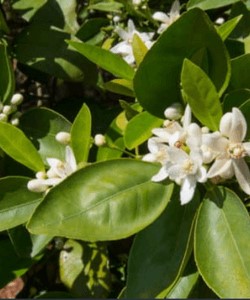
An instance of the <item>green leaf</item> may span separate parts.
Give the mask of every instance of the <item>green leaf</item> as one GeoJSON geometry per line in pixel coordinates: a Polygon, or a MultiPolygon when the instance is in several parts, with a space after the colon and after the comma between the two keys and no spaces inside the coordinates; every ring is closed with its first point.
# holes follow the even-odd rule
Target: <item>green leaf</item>
{"type": "Polygon", "coordinates": [[[0,30],[8,34],[10,33],[10,30],[7,24],[3,14],[1,10],[0,12],[0,30]]]}
{"type": "MultiPolygon", "coordinates": [[[[14,228],[8,230],[8,235],[15,250],[18,255],[19,256],[25,258],[30,257],[32,246],[30,235],[26,228],[22,225],[21,225],[14,228]]],[[[17,212],[19,211],[17,210],[16,210],[17,212]]],[[[1,200],[0,202],[1,204],[1,200]]]]}
{"type": "Polygon", "coordinates": [[[75,156],[78,164],[80,162],[85,162],[88,160],[88,156],[90,148],[91,140],[91,114],[89,109],[87,105],[85,104],[84,104],[79,112],[76,117],[72,125],[71,130],[71,145],[75,156]]]}
{"type": "Polygon", "coordinates": [[[134,34],[133,37],[132,45],[134,57],[135,57],[136,64],[138,67],[143,60],[145,56],[148,51],[148,49],[144,43],[141,39],[138,34],[134,34]]]}
{"type": "Polygon", "coordinates": [[[147,228],[137,234],[129,256],[128,269],[128,275],[126,293],[126,298],[154,298],[163,297],[158,295],[164,290],[165,295],[179,276],[185,265],[185,261],[190,254],[189,245],[192,233],[193,221],[199,202],[198,196],[196,197],[187,205],[181,206],[179,199],[179,189],[174,193],[170,202],[165,210],[157,220],[147,228]]]}
{"type": "Polygon", "coordinates": [[[235,28],[241,19],[242,17],[242,15],[236,17],[232,19],[231,19],[224,23],[220,26],[217,29],[217,30],[221,37],[224,42],[230,34],[235,28]]]}
{"type": "Polygon", "coordinates": [[[232,70],[232,72],[230,82],[230,88],[233,89],[242,89],[240,88],[246,89],[250,89],[249,73],[250,63],[250,53],[248,53],[231,60],[232,70]]]}
{"type": "Polygon", "coordinates": [[[147,140],[152,134],[152,129],[153,129],[162,125],[163,121],[163,120],[156,117],[152,115],[145,111],[137,115],[129,121],[126,127],[124,135],[124,139],[126,147],[131,150],[132,149],[138,146],[147,140]]]}
{"type": "Polygon", "coordinates": [[[121,3],[116,2],[112,1],[113,2],[102,2],[91,5],[88,6],[88,10],[89,9],[97,10],[107,12],[112,12],[119,13],[122,8],[123,8],[123,4],[121,3]]]}
{"type": "Polygon", "coordinates": [[[103,84],[104,88],[108,90],[109,91],[119,94],[131,97],[133,97],[135,96],[133,90],[132,82],[125,79],[115,79],[113,80],[112,80],[103,84]]]}
{"type": "Polygon", "coordinates": [[[189,60],[185,58],[183,65],[181,76],[181,82],[183,90],[183,94],[184,98],[189,104],[194,115],[201,123],[209,128],[214,131],[218,130],[220,120],[222,116],[222,110],[219,97],[215,87],[212,82],[203,70],[189,60]]]}
{"type": "Polygon", "coordinates": [[[150,113],[159,117],[163,117],[166,108],[175,102],[181,102],[180,81],[180,77],[183,61],[186,57],[202,67],[211,79],[220,95],[224,91],[228,84],[230,72],[230,66],[227,52],[224,44],[215,29],[213,24],[204,12],[196,8],[185,13],[164,32],[161,35],[146,55],[139,67],[134,78],[134,88],[136,96],[141,105],[150,113]],[[189,38],[194,36],[195,31],[195,38],[189,38]]]}
{"type": "Polygon", "coordinates": [[[10,240],[6,239],[2,237],[0,241],[0,262],[1,270],[5,270],[1,272],[0,281],[0,288],[4,287],[5,285],[14,279],[24,274],[32,264],[32,260],[29,258],[22,258],[17,255],[12,244],[11,244],[10,240]]]}
{"type": "Polygon", "coordinates": [[[250,222],[249,215],[243,204],[236,194],[230,190],[223,187],[215,188],[208,192],[203,202],[199,211],[195,228],[195,259],[200,273],[209,287],[221,298],[250,298],[250,262],[249,258],[250,248],[249,238],[250,226],[250,222]]]}
{"type": "Polygon", "coordinates": [[[189,0],[187,4],[187,8],[190,9],[195,8],[193,7],[198,7],[204,10],[213,9],[225,6],[238,2],[238,0],[219,0],[221,1],[215,0],[189,0]]]}
{"type": "Polygon", "coordinates": [[[68,46],[65,40],[70,39],[71,35],[67,32],[47,24],[34,23],[26,27],[16,38],[14,48],[15,54],[18,61],[35,69],[59,78],[70,81],[80,81],[84,80],[90,83],[96,83],[97,75],[96,67],[89,61],[72,48],[68,46]]]}
{"type": "Polygon", "coordinates": [[[243,103],[249,99],[250,99],[250,89],[241,89],[233,91],[232,91],[227,94],[223,102],[223,113],[231,111],[233,107],[240,107],[243,103]]]}
{"type": "Polygon", "coordinates": [[[15,160],[19,162],[32,170],[37,171],[41,171],[45,168],[41,157],[29,139],[25,135],[21,130],[7,123],[0,122],[0,146],[3,150],[6,153],[15,160]]]}
{"type": "Polygon", "coordinates": [[[64,249],[60,252],[59,265],[60,279],[65,286],[69,289],[71,293],[77,297],[107,298],[110,290],[110,275],[108,271],[108,260],[107,251],[104,245],[91,244],[73,240],[68,240],[64,245],[64,249]]]}
{"type": "Polygon", "coordinates": [[[8,102],[12,96],[14,91],[15,86],[14,75],[11,63],[8,56],[7,50],[7,46],[1,43],[0,44],[0,66],[1,64],[0,73],[0,101],[3,102],[8,102]]]}
{"type": "Polygon", "coordinates": [[[76,34],[76,37],[85,42],[93,38],[100,33],[102,27],[109,25],[109,23],[108,19],[104,18],[93,18],[86,21],[86,22],[82,24],[80,28],[76,34]]]}
{"type": "Polygon", "coordinates": [[[118,77],[129,80],[132,80],[134,76],[134,72],[133,68],[128,65],[120,56],[109,51],[110,50],[103,49],[97,46],[91,45],[86,43],[82,43],[71,41],[67,41],[69,45],[73,47],[80,53],[93,62],[105,70],[109,72],[118,77]]]}
{"type": "Polygon", "coordinates": [[[27,222],[31,216],[34,210],[41,200],[41,195],[36,193],[30,192],[27,188],[27,184],[30,179],[29,178],[12,176],[14,177],[6,177],[0,179],[0,220],[1,218],[0,227],[0,231],[6,230],[27,222]]]}
{"type": "Polygon", "coordinates": [[[151,177],[158,171],[159,167],[153,164],[129,159],[117,159],[93,164],[77,171],[58,185],[51,189],[40,206],[36,210],[29,223],[28,228],[32,233],[39,234],[47,234],[91,241],[104,240],[113,240],[127,237],[139,231],[154,221],[161,213],[167,205],[172,193],[173,184],[159,184],[151,182],[151,177]]]}
{"type": "Polygon", "coordinates": [[[47,245],[52,239],[53,238],[52,236],[44,235],[32,235],[31,233],[32,248],[31,256],[32,258],[39,254],[47,245]]]}
{"type": "Polygon", "coordinates": [[[29,110],[23,114],[20,118],[20,127],[33,143],[37,149],[43,160],[46,165],[47,163],[46,158],[50,157],[57,158],[61,160],[65,160],[65,146],[56,141],[55,137],[57,133],[61,131],[70,132],[71,125],[70,122],[58,113],[50,109],[44,108],[35,108],[29,110]]]}

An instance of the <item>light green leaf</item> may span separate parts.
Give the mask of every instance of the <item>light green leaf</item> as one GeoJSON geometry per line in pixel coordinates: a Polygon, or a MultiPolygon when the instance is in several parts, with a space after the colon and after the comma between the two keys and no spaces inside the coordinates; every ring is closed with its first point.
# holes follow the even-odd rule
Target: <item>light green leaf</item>
{"type": "Polygon", "coordinates": [[[208,192],[203,202],[199,211],[195,228],[195,259],[200,273],[209,287],[221,298],[250,298],[250,261],[249,257],[250,249],[249,237],[250,227],[250,222],[249,215],[242,202],[235,193],[230,190],[223,187],[215,188],[208,192]]]}
{"type": "Polygon", "coordinates": [[[27,184],[30,179],[25,177],[18,177],[11,177],[0,178],[0,220],[1,218],[0,227],[0,231],[6,230],[27,222],[31,216],[34,210],[41,200],[41,195],[36,193],[30,192],[27,188],[27,184]]]}
{"type": "Polygon", "coordinates": [[[183,94],[184,98],[189,104],[194,115],[201,123],[209,128],[214,131],[218,130],[220,120],[222,116],[222,110],[219,97],[215,87],[212,82],[203,70],[189,60],[185,58],[183,65],[181,76],[181,82],[183,90],[183,94]]]}
{"type": "Polygon", "coordinates": [[[155,298],[156,296],[161,298],[165,296],[178,277],[185,266],[185,261],[190,255],[189,243],[191,241],[193,222],[194,217],[199,204],[199,200],[197,196],[187,205],[181,207],[179,199],[179,188],[172,196],[171,200],[167,207],[160,217],[152,224],[141,232],[137,234],[130,253],[128,265],[128,275],[126,293],[126,298],[155,298]],[[160,293],[164,291],[164,295],[160,293]]]}
{"type": "Polygon", "coordinates": [[[134,57],[135,57],[136,65],[139,66],[142,61],[143,61],[144,57],[148,51],[148,49],[144,43],[141,39],[138,34],[134,34],[133,37],[132,45],[134,57]]]}
{"type": "Polygon", "coordinates": [[[204,10],[213,9],[225,6],[238,2],[238,0],[219,0],[221,1],[215,0],[189,0],[187,4],[187,8],[190,9],[195,8],[193,7],[198,7],[204,10]]]}
{"type": "Polygon", "coordinates": [[[1,65],[0,72],[0,101],[3,102],[8,102],[12,96],[14,91],[15,86],[14,75],[11,63],[8,56],[7,50],[7,46],[1,43],[0,44],[0,67],[1,65]]]}
{"type": "Polygon", "coordinates": [[[56,141],[55,137],[57,133],[61,131],[70,132],[71,125],[68,120],[58,113],[50,109],[46,108],[35,108],[29,110],[23,114],[20,118],[20,127],[22,130],[29,138],[37,149],[43,160],[46,165],[47,163],[46,158],[50,157],[57,158],[61,160],[65,160],[65,146],[56,141]]]}
{"type": "Polygon", "coordinates": [[[44,235],[32,235],[31,233],[32,249],[31,256],[32,258],[39,254],[47,245],[52,239],[53,238],[52,236],[44,235]]]}
{"type": "Polygon", "coordinates": [[[217,30],[221,37],[224,42],[230,34],[238,24],[242,17],[242,15],[241,15],[236,17],[232,19],[231,19],[224,23],[220,26],[217,29],[217,30]]]}
{"type": "Polygon", "coordinates": [[[88,6],[88,9],[99,10],[99,11],[110,12],[120,12],[121,8],[123,8],[123,5],[124,4],[113,1],[111,2],[102,2],[91,5],[88,6]]]}
{"type": "Polygon", "coordinates": [[[116,79],[112,80],[103,84],[104,88],[108,90],[109,91],[122,95],[133,97],[135,96],[133,90],[132,82],[125,79],[116,79]]]}
{"type": "Polygon", "coordinates": [[[153,164],[129,159],[117,159],[93,164],[79,170],[66,179],[60,184],[51,189],[40,206],[36,210],[29,223],[28,228],[32,233],[39,234],[46,234],[90,241],[105,240],[113,240],[127,237],[139,231],[154,221],[161,213],[167,205],[172,193],[173,184],[160,184],[151,182],[151,177],[158,172],[159,167],[153,164]]]}
{"type": "Polygon", "coordinates": [[[78,163],[81,162],[85,162],[88,160],[88,156],[90,148],[91,140],[91,114],[89,109],[87,105],[85,104],[84,104],[79,112],[76,117],[72,125],[71,130],[71,145],[75,156],[78,163]]]}
{"type": "Polygon", "coordinates": [[[230,75],[230,67],[228,54],[225,46],[209,18],[204,11],[196,8],[185,13],[177,20],[164,32],[161,35],[147,53],[140,65],[136,73],[134,80],[134,88],[136,96],[141,105],[150,113],[163,118],[165,109],[175,102],[181,102],[180,77],[182,65],[185,58],[189,59],[199,66],[206,72],[220,94],[222,94],[228,84],[230,75]],[[189,38],[194,36],[195,32],[195,38],[189,38]]]}
{"type": "Polygon", "coordinates": [[[152,129],[153,129],[162,125],[163,121],[163,120],[152,115],[145,111],[137,115],[129,121],[126,127],[124,135],[124,139],[126,147],[131,150],[132,149],[138,146],[147,140],[152,134],[152,129]]]}
{"type": "Polygon", "coordinates": [[[31,142],[24,134],[21,130],[7,123],[0,122],[0,146],[6,154],[7,154],[15,160],[19,162],[32,170],[37,171],[41,171],[45,168],[41,157],[31,142]]]}
{"type": "Polygon", "coordinates": [[[105,70],[109,72],[118,77],[129,80],[132,80],[134,76],[134,72],[133,68],[128,65],[120,56],[100,47],[92,45],[85,43],[76,42],[72,41],[68,41],[68,44],[75,48],[78,52],[85,56],[85,57],[105,70]]]}

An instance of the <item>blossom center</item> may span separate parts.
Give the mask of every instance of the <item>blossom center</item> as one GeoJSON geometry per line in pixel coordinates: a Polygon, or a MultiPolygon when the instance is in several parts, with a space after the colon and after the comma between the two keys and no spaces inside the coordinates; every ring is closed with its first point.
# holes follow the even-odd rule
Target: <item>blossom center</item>
{"type": "Polygon", "coordinates": [[[229,155],[231,158],[238,159],[244,157],[246,154],[246,152],[242,144],[240,143],[236,143],[238,144],[229,144],[228,150],[227,151],[229,155]]]}
{"type": "Polygon", "coordinates": [[[192,173],[194,168],[194,164],[192,160],[188,159],[187,160],[186,159],[182,165],[182,168],[185,173],[188,174],[192,173]]]}

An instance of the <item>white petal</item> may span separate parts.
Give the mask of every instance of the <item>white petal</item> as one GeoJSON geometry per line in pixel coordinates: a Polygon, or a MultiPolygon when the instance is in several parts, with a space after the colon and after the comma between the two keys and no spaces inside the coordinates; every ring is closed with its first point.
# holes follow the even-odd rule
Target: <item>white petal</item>
{"type": "Polygon", "coordinates": [[[184,115],[183,118],[183,125],[184,129],[186,129],[187,130],[189,125],[191,124],[191,109],[189,105],[187,105],[185,109],[184,115]]]}
{"type": "Polygon", "coordinates": [[[168,152],[170,161],[175,164],[180,164],[186,160],[189,159],[189,155],[184,151],[181,149],[174,147],[169,147],[168,152]]]}
{"type": "Polygon", "coordinates": [[[200,127],[195,123],[191,123],[188,127],[187,132],[188,134],[186,142],[189,147],[190,148],[192,149],[200,147],[202,142],[202,132],[200,127]]]}
{"type": "Polygon", "coordinates": [[[72,149],[68,146],[66,146],[65,153],[66,151],[65,156],[65,160],[67,168],[68,166],[68,171],[72,172],[71,173],[77,170],[77,165],[75,157],[72,149]]]}
{"type": "Polygon", "coordinates": [[[163,23],[167,23],[169,20],[169,18],[166,13],[158,11],[159,12],[155,12],[152,17],[154,18],[152,19],[159,21],[163,23]]]}
{"type": "Polygon", "coordinates": [[[159,182],[162,181],[168,177],[168,172],[166,168],[166,166],[163,166],[158,173],[151,178],[151,180],[155,182],[159,182]]]}
{"type": "Polygon", "coordinates": [[[144,161],[152,162],[156,162],[156,155],[151,153],[147,153],[149,154],[144,155],[142,159],[144,161]]]}
{"type": "Polygon", "coordinates": [[[136,32],[134,23],[130,18],[128,21],[128,34],[129,32],[131,39],[133,36],[133,35],[135,32],[135,30],[136,32]]]}
{"type": "Polygon", "coordinates": [[[203,134],[202,137],[202,143],[210,149],[217,154],[217,153],[221,155],[222,154],[226,152],[229,142],[227,138],[223,137],[219,132],[215,132],[213,133],[203,134]]]}
{"type": "Polygon", "coordinates": [[[237,160],[233,160],[233,166],[236,178],[237,178],[239,184],[243,191],[249,195],[250,195],[250,172],[246,162],[245,163],[244,159],[239,159],[237,160]]]}
{"type": "Polygon", "coordinates": [[[164,128],[156,128],[152,130],[152,133],[158,137],[162,139],[163,142],[168,142],[169,136],[169,135],[168,131],[164,128]]]}
{"type": "Polygon", "coordinates": [[[203,183],[207,181],[207,172],[206,168],[202,166],[203,167],[200,167],[196,176],[198,182],[199,182],[203,183]]]}
{"type": "Polygon", "coordinates": [[[171,7],[170,13],[171,17],[172,15],[176,17],[180,15],[180,4],[178,0],[175,0],[171,7]]]}
{"type": "Polygon", "coordinates": [[[176,164],[174,165],[173,165],[168,169],[169,177],[172,180],[177,180],[177,182],[181,179],[183,179],[186,175],[186,174],[183,169],[181,164],[176,164]]]}
{"type": "Polygon", "coordinates": [[[47,186],[46,180],[40,179],[33,179],[28,182],[27,187],[30,191],[35,192],[39,192],[37,193],[45,192],[48,188],[48,184],[47,186]]]}
{"type": "Polygon", "coordinates": [[[196,180],[194,176],[187,176],[183,181],[181,185],[180,198],[180,200],[182,205],[186,204],[191,201],[194,195],[195,190],[196,186],[196,180]]]}
{"type": "Polygon", "coordinates": [[[243,143],[243,146],[245,150],[246,151],[248,156],[250,156],[250,142],[245,142],[247,143],[243,143]]]}
{"type": "Polygon", "coordinates": [[[232,110],[232,116],[233,116],[232,120],[233,122],[232,127],[232,131],[230,137],[230,141],[235,143],[243,141],[246,135],[247,129],[247,124],[244,116],[241,111],[237,108],[234,107],[232,110]]]}
{"type": "Polygon", "coordinates": [[[217,176],[221,176],[223,178],[227,179],[231,178],[234,174],[234,172],[231,159],[217,159],[210,168],[207,174],[207,177],[210,178],[217,176]]]}
{"type": "Polygon", "coordinates": [[[220,121],[220,132],[224,135],[228,137],[229,137],[232,130],[232,114],[233,113],[229,112],[225,114],[224,114],[220,121]]]}

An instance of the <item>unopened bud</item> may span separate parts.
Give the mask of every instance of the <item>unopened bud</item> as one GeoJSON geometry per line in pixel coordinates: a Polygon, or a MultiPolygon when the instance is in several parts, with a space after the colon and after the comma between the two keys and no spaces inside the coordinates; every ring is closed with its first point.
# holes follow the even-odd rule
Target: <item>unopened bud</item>
{"type": "Polygon", "coordinates": [[[0,113],[0,121],[5,122],[7,122],[8,118],[8,116],[6,114],[2,113],[0,113]]]}
{"type": "Polygon", "coordinates": [[[46,172],[42,171],[40,171],[36,173],[36,178],[39,179],[46,179],[47,177],[46,172]]]}
{"type": "Polygon", "coordinates": [[[94,138],[94,144],[99,147],[102,146],[104,146],[106,144],[106,140],[104,135],[100,134],[96,134],[94,138]]]}
{"type": "Polygon", "coordinates": [[[30,191],[39,193],[44,192],[48,189],[48,186],[45,182],[45,180],[39,179],[33,179],[28,182],[27,186],[30,191]]]}
{"type": "Polygon", "coordinates": [[[10,122],[13,126],[18,126],[19,124],[19,118],[12,118],[10,122]]]}
{"type": "Polygon", "coordinates": [[[120,21],[121,18],[119,18],[121,17],[117,15],[113,17],[113,21],[116,23],[120,21]]]}
{"type": "Polygon", "coordinates": [[[183,108],[181,104],[179,103],[174,103],[164,111],[164,114],[166,118],[172,120],[176,120],[180,119],[183,113],[183,108]]]}
{"type": "Polygon", "coordinates": [[[12,106],[8,105],[4,105],[2,111],[3,113],[7,115],[11,114],[13,110],[12,111],[12,106]]]}
{"type": "Polygon", "coordinates": [[[57,133],[55,138],[58,142],[62,144],[67,145],[70,143],[71,137],[70,133],[66,132],[61,132],[57,133]]]}
{"type": "Polygon", "coordinates": [[[139,6],[142,2],[142,0],[133,0],[132,2],[134,6],[139,6]]]}
{"type": "Polygon", "coordinates": [[[11,104],[16,105],[20,105],[23,101],[24,97],[23,99],[23,95],[19,94],[21,93],[17,93],[13,95],[10,101],[11,104]]]}
{"type": "Polygon", "coordinates": [[[205,135],[205,133],[209,133],[209,128],[205,126],[201,128],[203,134],[204,133],[205,135]]]}

